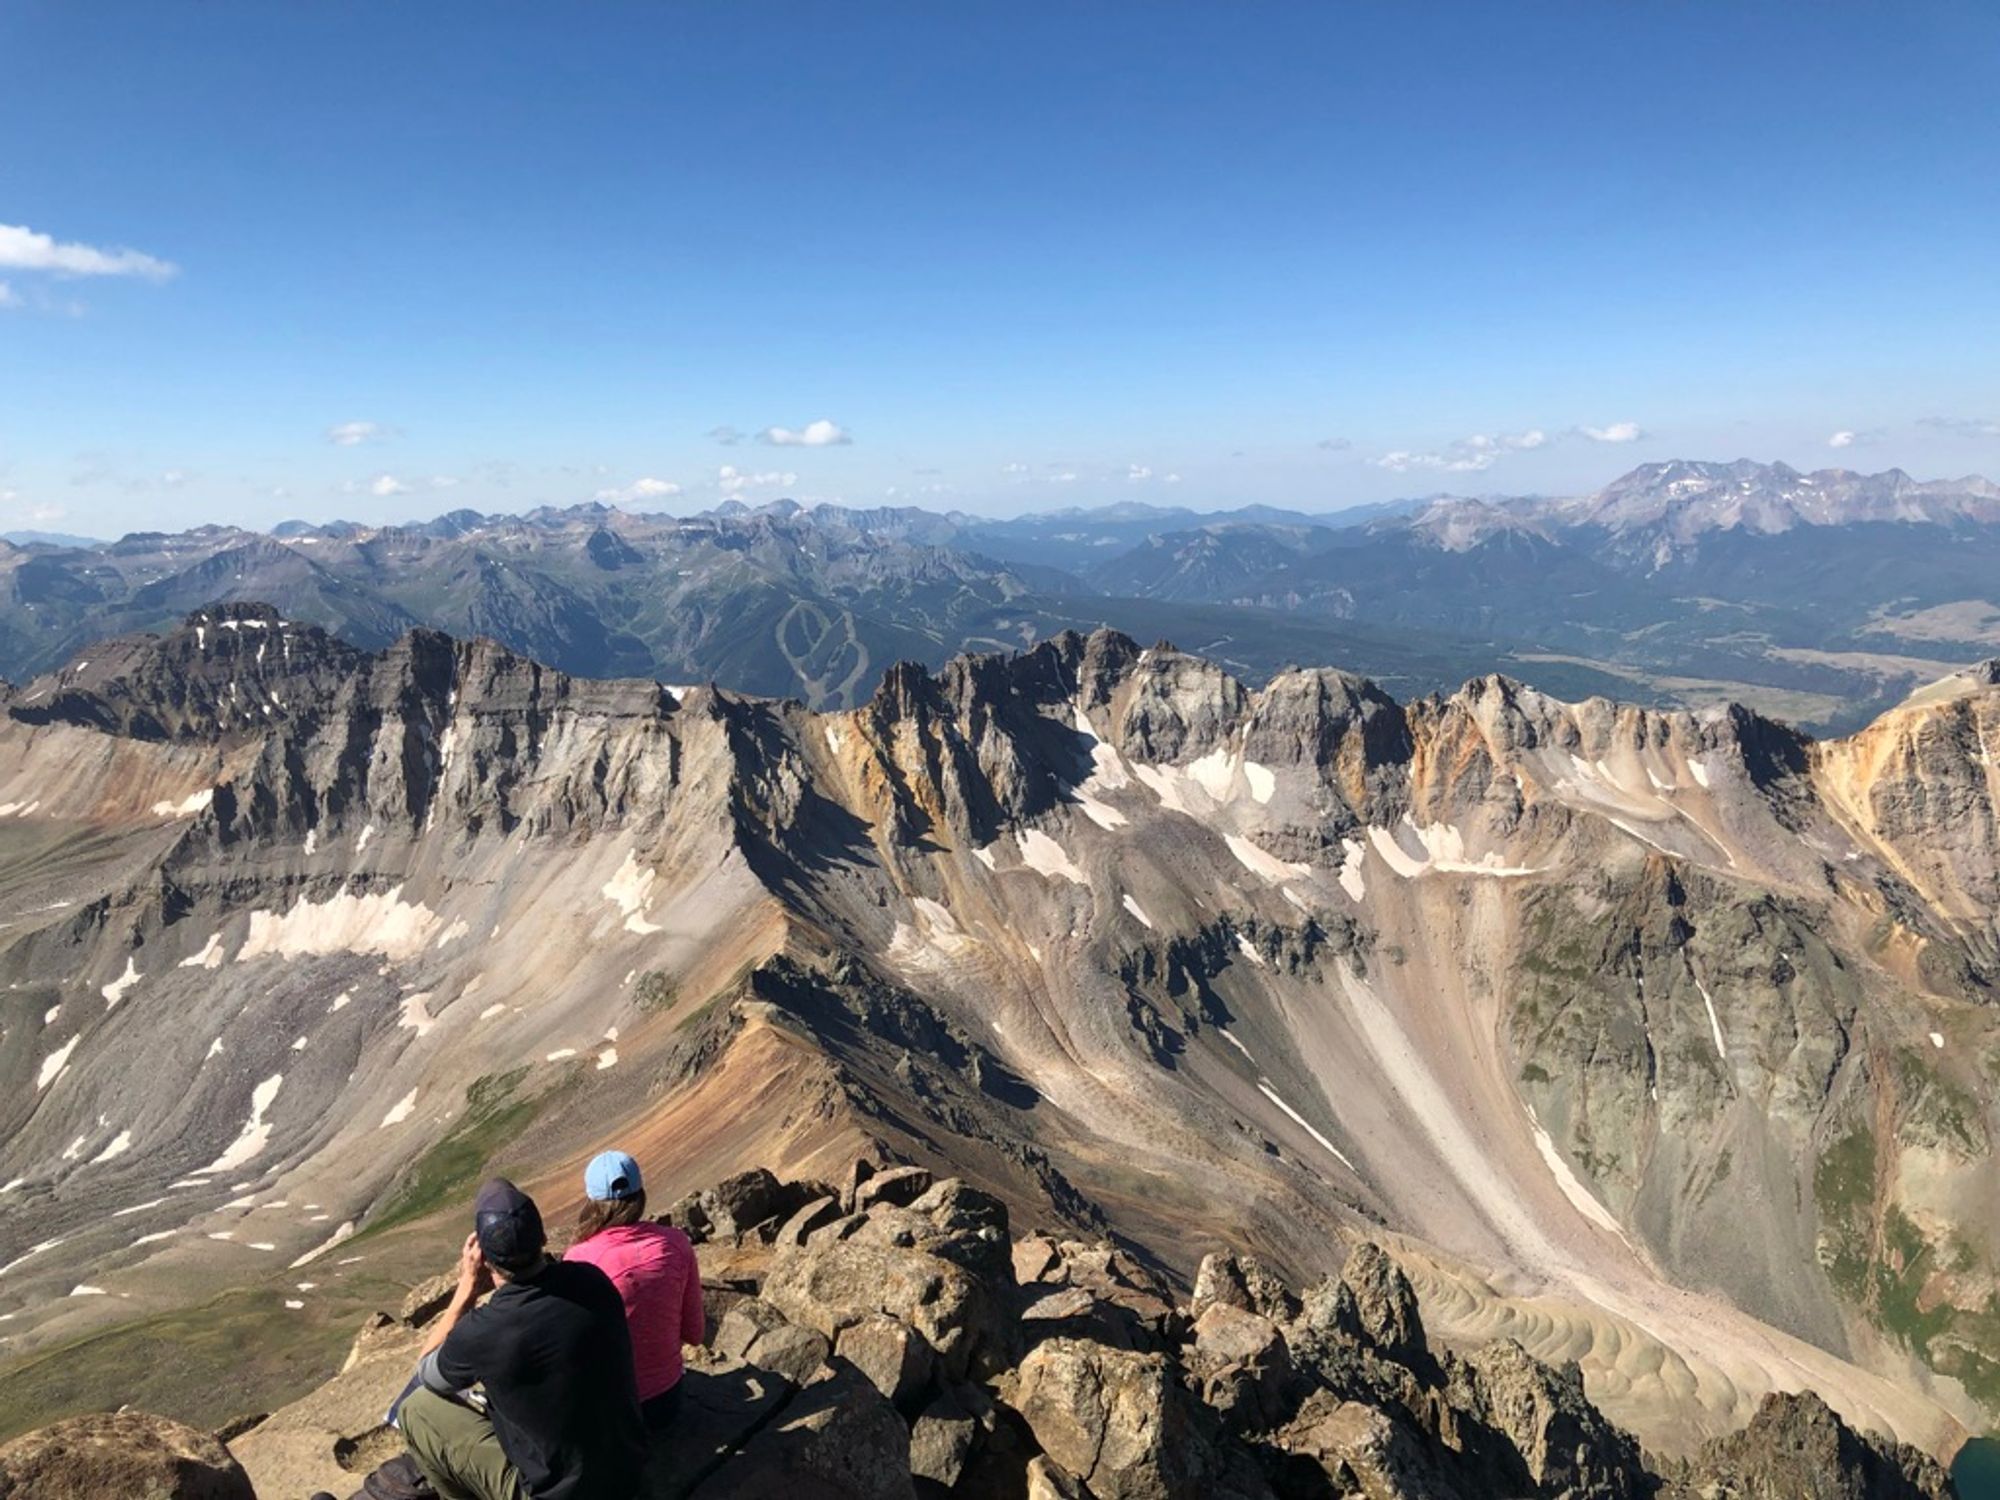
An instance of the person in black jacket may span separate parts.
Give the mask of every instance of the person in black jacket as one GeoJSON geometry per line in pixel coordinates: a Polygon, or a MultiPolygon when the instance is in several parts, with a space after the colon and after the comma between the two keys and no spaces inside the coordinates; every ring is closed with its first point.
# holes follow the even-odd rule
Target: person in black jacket
{"type": "Polygon", "coordinates": [[[638,1484],[646,1453],[622,1298],[609,1278],[594,1266],[550,1259],[540,1214],[532,1199],[503,1178],[484,1184],[475,1202],[475,1228],[462,1247],[457,1290],[420,1356],[415,1389],[403,1402],[397,1418],[412,1457],[445,1500],[628,1500],[638,1484]],[[462,1398],[475,1384],[485,1388],[484,1412],[462,1398]],[[497,1287],[486,1306],[473,1306],[489,1284],[497,1287]]]}

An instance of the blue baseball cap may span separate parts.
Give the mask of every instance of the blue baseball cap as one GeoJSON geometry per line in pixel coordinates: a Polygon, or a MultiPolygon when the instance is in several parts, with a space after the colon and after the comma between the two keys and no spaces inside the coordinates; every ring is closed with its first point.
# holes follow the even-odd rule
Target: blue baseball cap
{"type": "Polygon", "coordinates": [[[585,1187],[588,1198],[595,1201],[621,1201],[639,1197],[644,1190],[640,1170],[635,1160],[623,1151],[610,1150],[601,1153],[591,1160],[585,1171],[585,1187]]]}

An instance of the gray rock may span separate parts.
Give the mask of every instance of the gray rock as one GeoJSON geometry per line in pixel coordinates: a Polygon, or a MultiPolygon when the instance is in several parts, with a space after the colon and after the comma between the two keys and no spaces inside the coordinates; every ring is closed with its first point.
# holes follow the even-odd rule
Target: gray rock
{"type": "Polygon", "coordinates": [[[1040,1344],[1022,1360],[1011,1400],[1049,1459],[1081,1480],[1095,1500],[1178,1500],[1200,1494],[1211,1467],[1205,1444],[1195,1430],[1186,1396],[1170,1363],[1160,1354],[1118,1350],[1080,1340],[1056,1339],[1040,1344]]]}
{"type": "Polygon", "coordinates": [[[917,1408],[930,1396],[938,1358],[924,1336],[898,1319],[878,1313],[865,1315],[841,1328],[834,1342],[834,1353],[859,1369],[892,1404],[905,1413],[917,1408]]]}
{"type": "Polygon", "coordinates": [[[0,1449],[0,1500],[200,1500],[256,1500],[248,1475],[214,1435],[162,1417],[130,1411],[72,1417],[14,1439],[0,1449]]]}
{"type": "Polygon", "coordinates": [[[907,1324],[926,1339],[936,1356],[941,1377],[954,1382],[989,1374],[1004,1366],[1012,1341],[1013,1328],[994,1294],[960,1266],[921,1250],[870,1243],[859,1238],[831,1241],[819,1236],[802,1248],[780,1250],[772,1261],[762,1295],[789,1319],[836,1339],[844,1328],[876,1313],[907,1324]]]}

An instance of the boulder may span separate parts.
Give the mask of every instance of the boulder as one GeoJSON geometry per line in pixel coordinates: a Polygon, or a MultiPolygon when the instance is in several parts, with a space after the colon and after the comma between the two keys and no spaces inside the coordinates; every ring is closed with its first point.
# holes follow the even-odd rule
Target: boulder
{"type": "Polygon", "coordinates": [[[858,1368],[893,1406],[906,1413],[919,1409],[931,1394],[938,1359],[926,1338],[906,1323],[881,1313],[868,1314],[842,1327],[835,1340],[835,1353],[858,1368]]]}
{"type": "MultiPolygon", "coordinates": [[[[1281,1493],[1324,1494],[1329,1480],[1335,1494],[1377,1500],[1460,1500],[1466,1492],[1448,1481],[1424,1436],[1387,1410],[1320,1391],[1308,1397],[1293,1422],[1272,1438],[1272,1445],[1282,1456],[1274,1466],[1281,1493]]],[[[1511,1494],[1496,1474],[1478,1493],[1511,1494]]]]}
{"type": "Polygon", "coordinates": [[[1635,1439],[1604,1418],[1585,1396],[1581,1371],[1573,1362],[1559,1369],[1536,1360],[1511,1339],[1484,1345],[1454,1369],[1454,1394],[1463,1408],[1511,1442],[1536,1493],[1573,1500],[1612,1500],[1640,1492],[1646,1477],[1635,1439]]]}
{"type": "Polygon", "coordinates": [[[1061,1271],[1062,1261],[1056,1243],[1043,1236],[1030,1236],[1014,1243],[1012,1250],[1012,1266],[1016,1282],[1023,1286],[1044,1281],[1054,1282],[1061,1271]]]}
{"type": "Polygon", "coordinates": [[[821,1195],[809,1200],[793,1212],[776,1231],[773,1242],[778,1247],[793,1247],[804,1244],[813,1233],[834,1221],[839,1215],[839,1199],[830,1195],[821,1195]]]}
{"type": "Polygon", "coordinates": [[[400,1306],[398,1316],[405,1325],[414,1328],[423,1327],[444,1311],[457,1291],[458,1277],[455,1270],[437,1274],[417,1283],[406,1295],[400,1306]]]}
{"type": "Polygon", "coordinates": [[[874,1243],[858,1236],[836,1242],[817,1237],[802,1248],[781,1250],[772,1262],[762,1293],[788,1319],[837,1340],[843,1329],[875,1313],[902,1322],[923,1336],[936,1358],[938,1375],[951,1383],[990,1375],[1007,1364],[1014,1331],[995,1293],[959,1265],[924,1250],[874,1243]]]}
{"type": "Polygon", "coordinates": [[[908,1207],[930,1189],[934,1181],[934,1175],[925,1168],[914,1166],[900,1166],[881,1169],[857,1187],[854,1199],[854,1210],[864,1212],[878,1203],[894,1207],[908,1207]]]}
{"type": "Polygon", "coordinates": [[[1026,1472],[1027,1483],[1026,1500],[1093,1500],[1074,1477],[1043,1455],[1038,1455],[1029,1462],[1026,1472]]]}
{"type": "Polygon", "coordinates": [[[249,1476],[214,1435],[162,1417],[126,1411],[72,1417],[12,1440],[0,1449],[0,1496],[6,1500],[256,1500],[249,1476]]]}
{"type": "Polygon", "coordinates": [[[1689,1465],[1687,1493],[1726,1496],[1731,1500],[1927,1500],[1944,1500],[1955,1493],[1944,1470],[1930,1456],[1911,1447],[1855,1432],[1816,1393],[1768,1394],[1744,1430],[1711,1441],[1689,1465]]]}
{"type": "Polygon", "coordinates": [[[963,1400],[948,1390],[937,1395],[912,1424],[910,1439],[911,1475],[948,1492],[956,1487],[965,1473],[979,1435],[979,1424],[963,1400]]]}
{"type": "Polygon", "coordinates": [[[703,1500],[845,1500],[916,1500],[911,1471],[910,1431],[901,1417],[858,1370],[837,1368],[800,1391],[693,1492],[703,1500]]]}
{"type": "Polygon", "coordinates": [[[1388,1358],[1420,1370],[1432,1364],[1415,1294],[1402,1270],[1379,1246],[1363,1240],[1352,1248],[1340,1277],[1354,1299],[1356,1317],[1362,1337],[1388,1358]]]}
{"type": "Polygon", "coordinates": [[[1187,1366],[1198,1382],[1203,1401],[1221,1415],[1226,1426],[1239,1434],[1266,1431],[1283,1423],[1291,1415],[1294,1368],[1286,1340],[1277,1325],[1267,1318],[1226,1303],[1211,1303],[1195,1324],[1193,1345],[1187,1352],[1187,1366]]]}
{"type": "Polygon", "coordinates": [[[1213,1466],[1193,1423],[1188,1399],[1164,1355],[1120,1350],[1081,1340],[1053,1339],[1040,1344],[1022,1360],[1010,1399],[1050,1461],[1082,1482],[1094,1500],[1177,1500],[1205,1493],[1205,1478],[1213,1466]]]}
{"type": "Polygon", "coordinates": [[[1357,1300],[1352,1288],[1343,1280],[1326,1276],[1304,1294],[1298,1324],[1315,1331],[1351,1341],[1361,1339],[1362,1329],[1357,1300]]]}
{"type": "Polygon", "coordinates": [[[828,1338],[816,1330],[791,1323],[776,1307],[760,1299],[744,1299],[731,1307],[718,1324],[710,1343],[717,1354],[777,1375],[792,1384],[802,1386],[820,1375],[832,1352],[828,1338]]]}
{"type": "Polygon", "coordinates": [[[1198,1320],[1208,1307],[1218,1302],[1233,1306],[1280,1323],[1290,1321],[1299,1315],[1300,1303],[1277,1275],[1252,1255],[1211,1254],[1203,1259],[1197,1273],[1190,1305],[1190,1316],[1198,1320]]]}

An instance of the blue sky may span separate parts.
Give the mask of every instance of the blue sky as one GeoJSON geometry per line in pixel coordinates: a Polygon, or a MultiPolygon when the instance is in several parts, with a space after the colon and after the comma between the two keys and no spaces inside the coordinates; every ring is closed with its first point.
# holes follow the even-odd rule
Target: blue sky
{"type": "Polygon", "coordinates": [[[1112,500],[1326,509],[1405,494],[1581,491],[1649,458],[1747,456],[1934,475],[2000,471],[1999,113],[1990,104],[2000,13],[1992,4],[867,4],[171,4],[6,0],[0,28],[0,525],[88,531],[342,515],[364,520],[608,498],[676,512],[781,494],[1003,512],[1112,500]]]}

